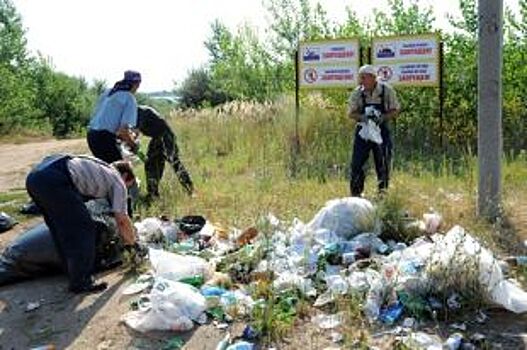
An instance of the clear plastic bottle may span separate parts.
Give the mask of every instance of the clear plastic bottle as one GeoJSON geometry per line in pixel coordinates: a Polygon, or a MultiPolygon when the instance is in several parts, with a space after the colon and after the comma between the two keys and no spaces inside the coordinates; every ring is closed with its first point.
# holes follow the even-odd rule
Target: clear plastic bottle
{"type": "Polygon", "coordinates": [[[365,315],[370,322],[372,322],[378,319],[380,313],[381,301],[380,295],[374,291],[370,290],[367,295],[365,304],[364,305],[363,310],[365,315]]]}

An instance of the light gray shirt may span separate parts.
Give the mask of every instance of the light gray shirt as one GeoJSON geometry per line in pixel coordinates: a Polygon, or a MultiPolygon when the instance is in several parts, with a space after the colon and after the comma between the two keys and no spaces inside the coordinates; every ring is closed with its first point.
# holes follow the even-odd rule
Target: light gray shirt
{"type": "Polygon", "coordinates": [[[134,95],[128,91],[118,91],[108,97],[110,90],[106,90],[99,98],[93,115],[89,124],[89,129],[96,130],[106,130],[114,134],[121,128],[135,128],[137,124],[137,103],[134,95]]]}
{"type": "Polygon", "coordinates": [[[388,84],[377,80],[377,84],[371,92],[366,91],[362,85],[361,85],[354,89],[349,98],[348,111],[352,113],[361,112],[363,107],[362,93],[364,94],[366,103],[373,103],[377,104],[381,103],[382,88],[384,85],[384,107],[387,112],[394,110],[400,110],[400,106],[395,90],[388,84]]]}
{"type": "Polygon", "coordinates": [[[67,166],[74,184],[80,193],[83,195],[95,198],[106,198],[110,201],[113,212],[127,214],[127,188],[119,172],[110,165],[98,159],[87,156],[77,156],[72,158],[67,162],[67,166]]]}

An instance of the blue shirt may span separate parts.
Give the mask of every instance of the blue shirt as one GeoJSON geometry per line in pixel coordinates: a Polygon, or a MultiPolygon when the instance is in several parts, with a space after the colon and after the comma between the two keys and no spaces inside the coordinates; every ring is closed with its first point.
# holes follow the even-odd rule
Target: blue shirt
{"type": "Polygon", "coordinates": [[[93,115],[88,126],[92,130],[106,130],[115,134],[120,128],[135,128],[137,123],[137,103],[134,95],[128,91],[118,91],[108,97],[110,90],[106,90],[99,98],[93,115]]]}

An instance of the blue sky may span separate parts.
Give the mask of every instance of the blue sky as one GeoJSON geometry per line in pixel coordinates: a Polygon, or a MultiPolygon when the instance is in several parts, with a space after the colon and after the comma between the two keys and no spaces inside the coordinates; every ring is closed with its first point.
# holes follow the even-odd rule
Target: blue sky
{"type": "MultiPolygon", "coordinates": [[[[198,67],[207,61],[207,52],[203,44],[210,33],[210,23],[217,18],[234,30],[242,23],[247,22],[257,27],[263,33],[267,20],[260,0],[12,0],[22,18],[30,51],[39,52],[50,58],[56,69],[72,75],[85,77],[90,82],[96,79],[106,80],[109,85],[120,79],[124,70],[129,69],[139,70],[144,76],[140,91],[147,92],[173,89],[174,82],[183,80],[189,69],[198,67]]],[[[351,6],[360,16],[368,16],[373,7],[381,8],[386,5],[386,0],[319,0],[328,13],[329,17],[336,22],[342,22],[346,6],[351,6]]],[[[432,5],[440,27],[445,27],[444,15],[457,8],[458,0],[420,0],[419,4],[432,5]]],[[[505,0],[506,5],[516,6],[517,0],[505,0]]]]}

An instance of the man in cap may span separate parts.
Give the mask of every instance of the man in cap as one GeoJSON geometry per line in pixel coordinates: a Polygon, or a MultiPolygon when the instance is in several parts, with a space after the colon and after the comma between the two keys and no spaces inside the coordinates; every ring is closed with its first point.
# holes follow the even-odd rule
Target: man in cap
{"type": "Polygon", "coordinates": [[[96,227],[84,202],[90,199],[99,198],[107,198],[110,202],[119,232],[127,249],[139,251],[133,225],[127,214],[127,188],[135,182],[135,177],[130,164],[124,161],[117,161],[110,165],[99,159],[87,156],[54,155],[47,157],[30,172],[26,179],[26,188],[32,199],[43,213],[45,221],[49,229],[65,270],[68,275],[70,291],[74,293],[99,292],[106,288],[106,283],[94,284],[93,275],[95,266],[96,244],[96,227]]]}
{"type": "Polygon", "coordinates": [[[117,143],[119,139],[124,142],[131,148],[135,147],[134,136],[132,130],[137,124],[137,103],[134,95],[140,86],[141,80],[141,76],[139,72],[128,70],[124,72],[124,78],[116,83],[113,88],[105,91],[100,96],[88,127],[87,141],[90,149],[94,156],[108,163],[123,159],[117,143]]]}
{"type": "Polygon", "coordinates": [[[188,172],[179,158],[179,150],[177,145],[175,136],[168,124],[156,110],[147,106],[138,106],[138,120],[137,127],[142,134],[151,137],[148,147],[147,156],[145,160],[145,171],[147,182],[148,199],[152,199],[159,196],[159,183],[163,175],[165,164],[165,160],[169,162],[178,177],[180,183],[188,194],[192,195],[194,190],[193,183],[188,172]]]}
{"type": "Polygon", "coordinates": [[[396,93],[390,85],[377,79],[376,69],[370,65],[365,65],[359,68],[359,85],[351,94],[349,100],[348,116],[358,122],[355,134],[351,164],[351,171],[350,190],[352,196],[361,196],[364,189],[365,173],[363,168],[371,150],[373,154],[377,176],[379,193],[383,193],[388,187],[391,162],[392,144],[388,122],[397,116],[400,108],[396,93]],[[379,127],[382,140],[381,144],[365,139],[359,135],[362,128],[366,127],[371,120],[379,127]]]}

